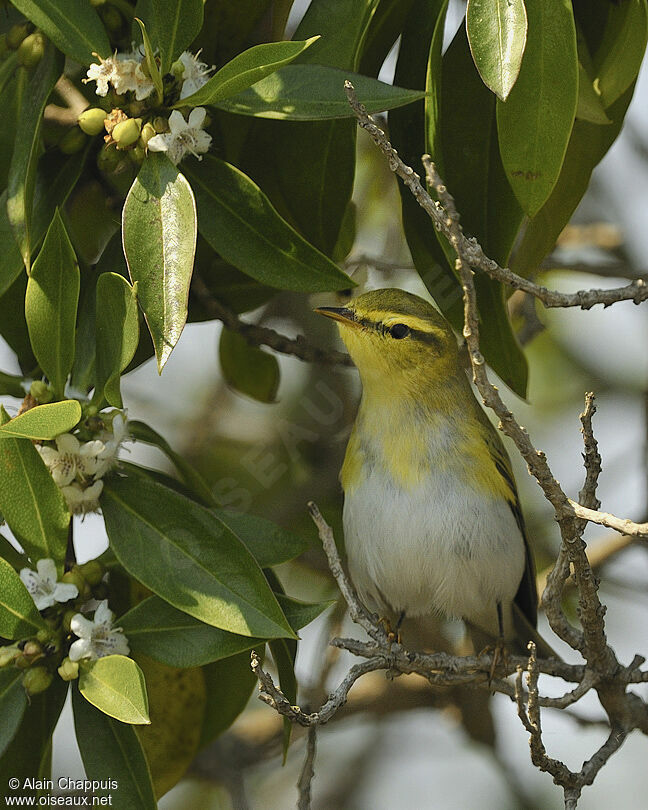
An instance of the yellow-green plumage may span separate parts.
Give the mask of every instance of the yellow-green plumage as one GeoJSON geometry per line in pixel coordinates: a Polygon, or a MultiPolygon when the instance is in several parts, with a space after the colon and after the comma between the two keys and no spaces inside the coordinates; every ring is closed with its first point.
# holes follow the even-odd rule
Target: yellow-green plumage
{"type": "Polygon", "coordinates": [[[521,649],[534,634],[537,600],[532,564],[509,460],[500,438],[476,400],[459,358],[456,339],[446,320],[426,301],[403,291],[387,289],[365,293],[342,308],[322,308],[318,311],[338,321],[340,333],[361,375],[363,395],[340,475],[345,495],[344,521],[345,539],[352,579],[364,600],[373,609],[398,621],[402,613],[411,618],[440,614],[463,617],[482,639],[503,636],[521,649]]]}

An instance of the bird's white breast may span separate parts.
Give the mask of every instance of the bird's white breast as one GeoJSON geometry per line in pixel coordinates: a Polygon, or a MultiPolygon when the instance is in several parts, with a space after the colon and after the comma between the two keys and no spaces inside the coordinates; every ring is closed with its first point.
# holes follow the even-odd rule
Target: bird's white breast
{"type": "Polygon", "coordinates": [[[405,613],[411,617],[433,613],[463,618],[477,625],[493,628],[497,603],[509,604],[515,595],[524,569],[524,540],[509,505],[502,496],[491,496],[471,485],[469,475],[462,475],[461,459],[439,468],[434,463],[434,449],[431,445],[429,473],[417,485],[409,486],[397,483],[382,464],[365,465],[360,483],[345,494],[344,517],[345,540],[351,576],[356,587],[370,608],[384,615],[405,613]]]}

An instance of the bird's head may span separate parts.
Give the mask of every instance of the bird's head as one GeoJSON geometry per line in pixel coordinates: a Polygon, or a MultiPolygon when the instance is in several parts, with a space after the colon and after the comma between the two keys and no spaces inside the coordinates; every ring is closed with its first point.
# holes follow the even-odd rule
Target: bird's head
{"type": "Polygon", "coordinates": [[[456,375],[460,367],[456,339],[446,319],[429,303],[417,296],[399,289],[380,289],[363,294],[347,303],[345,307],[319,307],[315,311],[337,321],[341,336],[362,378],[365,388],[375,384],[383,388],[416,389],[456,375]]]}

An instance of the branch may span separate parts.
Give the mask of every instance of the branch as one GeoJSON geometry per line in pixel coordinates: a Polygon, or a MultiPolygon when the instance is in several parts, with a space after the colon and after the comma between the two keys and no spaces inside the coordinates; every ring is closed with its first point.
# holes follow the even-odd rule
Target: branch
{"type": "Polygon", "coordinates": [[[311,785],[314,774],[314,763],[316,752],[316,741],[317,727],[314,725],[309,728],[306,746],[306,755],[300,776],[297,784],[298,790],[298,802],[297,806],[298,810],[310,810],[311,806],[311,785]]]}
{"type": "Polygon", "coordinates": [[[272,329],[243,321],[231,310],[211,296],[201,279],[195,276],[192,285],[192,291],[211,317],[220,320],[228,329],[241,335],[250,344],[256,346],[264,345],[280,353],[294,356],[304,361],[325,365],[353,365],[349,356],[345,353],[333,350],[328,351],[317,347],[311,346],[301,334],[292,339],[272,329]]]}
{"type": "Polygon", "coordinates": [[[632,300],[636,305],[648,299],[648,286],[643,279],[638,279],[623,287],[605,290],[593,289],[566,294],[540,286],[516,274],[509,269],[500,267],[496,262],[486,256],[475,239],[469,239],[460,232],[454,231],[447,209],[432,199],[421,184],[419,176],[401,160],[397,152],[357,98],[352,83],[345,81],[345,92],[361,128],[365,129],[388,160],[389,166],[403,181],[420,205],[428,214],[436,227],[452,242],[454,237],[457,241],[455,248],[457,253],[468,266],[482,271],[493,278],[511,287],[528,293],[540,299],[546,307],[577,307],[588,309],[597,304],[608,306],[621,300],[632,300]]]}

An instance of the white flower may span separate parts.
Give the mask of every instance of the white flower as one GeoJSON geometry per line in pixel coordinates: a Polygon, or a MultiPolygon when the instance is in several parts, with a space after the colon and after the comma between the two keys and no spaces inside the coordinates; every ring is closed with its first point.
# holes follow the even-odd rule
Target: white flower
{"type": "Polygon", "coordinates": [[[110,83],[118,94],[122,94],[133,91],[137,100],[142,100],[148,97],[154,88],[153,82],[143,69],[142,64],[143,56],[136,50],[128,53],[116,54],[103,61],[99,56],[100,64],[92,63],[87,72],[87,78],[82,81],[86,83],[94,80],[97,84],[96,93],[101,96],[106,96],[110,83]]]}
{"type": "Polygon", "coordinates": [[[78,590],[77,585],[57,582],[57,575],[56,566],[53,560],[48,557],[37,561],[36,566],[37,572],[24,567],[20,572],[20,577],[33,599],[38,610],[42,611],[58,602],[65,602],[78,596],[78,590]]]}
{"type": "Polygon", "coordinates": [[[94,474],[96,479],[100,478],[109,470],[115,466],[120,448],[123,442],[128,441],[129,437],[127,425],[126,412],[116,412],[112,419],[110,430],[103,430],[101,434],[101,438],[103,445],[103,449],[98,456],[97,461],[97,467],[94,474]]]}
{"type": "Polygon", "coordinates": [[[184,68],[182,75],[183,82],[180,94],[180,99],[186,98],[194,93],[208,81],[209,73],[214,69],[198,59],[199,54],[193,55],[188,51],[184,51],[178,59],[184,68]]]}
{"type": "Polygon", "coordinates": [[[83,480],[88,477],[94,475],[99,465],[98,460],[105,447],[104,443],[98,440],[87,442],[81,445],[77,438],[71,434],[67,433],[56,437],[55,441],[57,449],[46,446],[37,446],[40,455],[50,472],[56,484],[60,487],[64,487],[70,484],[77,478],[83,480]]]}
{"type": "Polygon", "coordinates": [[[211,143],[211,136],[202,129],[206,115],[206,110],[200,106],[191,111],[187,122],[180,112],[175,109],[171,114],[169,120],[170,132],[156,135],[148,141],[148,149],[152,151],[162,151],[167,152],[168,157],[174,164],[178,164],[188,151],[200,160],[200,154],[207,152],[211,143]]]}
{"type": "Polygon", "coordinates": [[[103,480],[97,480],[92,484],[84,488],[76,481],[69,485],[61,487],[61,491],[66,500],[69,509],[72,514],[83,514],[99,510],[99,498],[103,489],[103,480]]]}
{"type": "Polygon", "coordinates": [[[128,655],[130,650],[127,639],[120,628],[112,628],[114,614],[108,607],[108,600],[104,600],[99,603],[92,621],[86,618],[79,612],[72,617],[70,624],[71,631],[80,638],[71,645],[69,652],[70,661],[77,661],[81,659],[95,659],[114,654],[128,655]]]}

